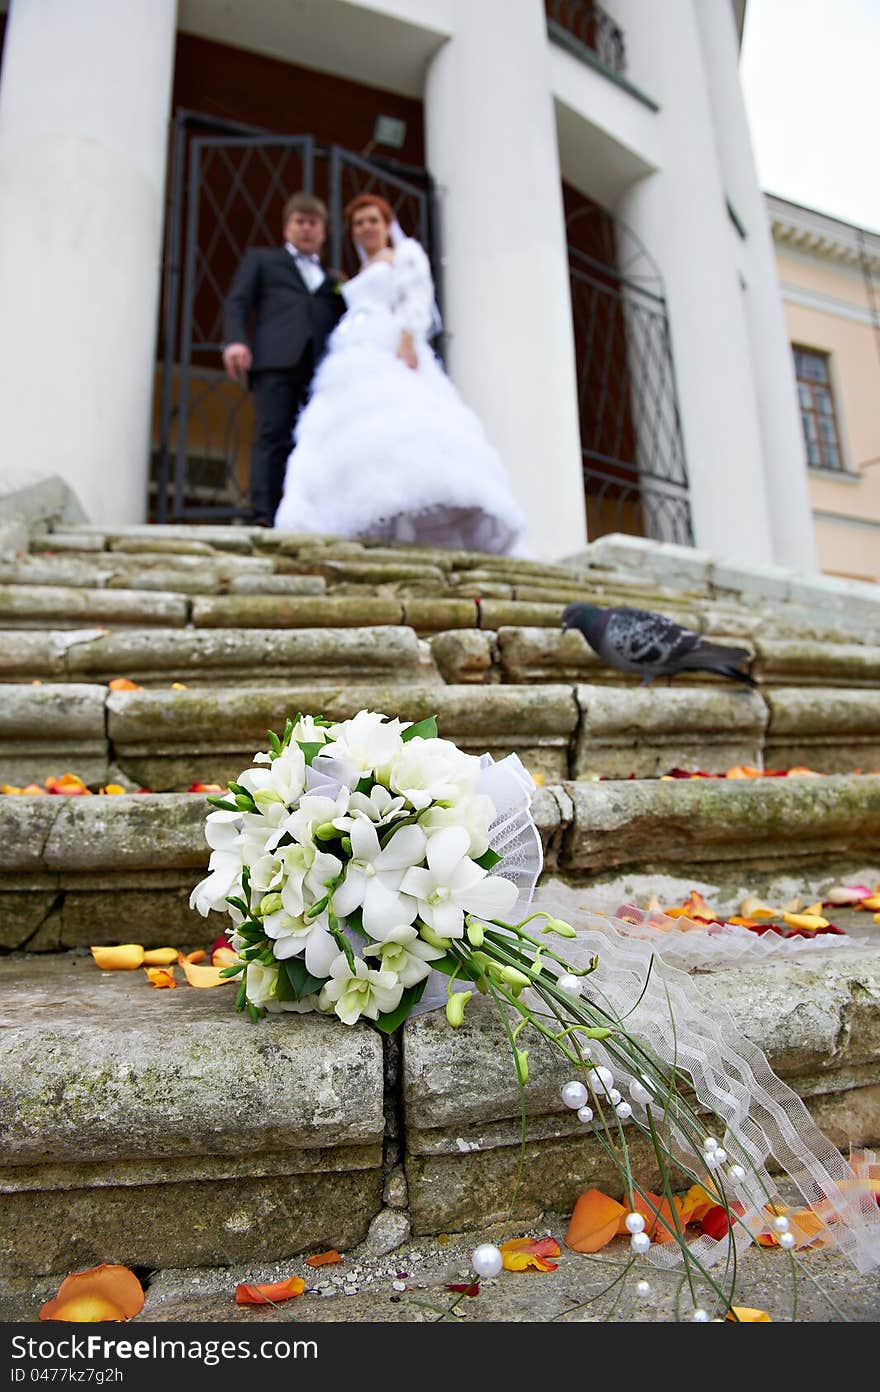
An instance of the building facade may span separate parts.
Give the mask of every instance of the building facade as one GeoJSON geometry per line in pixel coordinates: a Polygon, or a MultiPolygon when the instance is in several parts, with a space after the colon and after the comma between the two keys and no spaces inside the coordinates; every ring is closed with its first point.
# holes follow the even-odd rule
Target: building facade
{"type": "Polygon", "coordinates": [[[880,582],[880,279],[880,235],[770,195],[767,199],[787,328],[792,349],[807,456],[808,479],[820,568],[828,574],[880,582]]]}
{"type": "MultiPolygon", "coordinates": [[[[730,559],[813,570],[816,556],[800,419],[765,207],[756,179],[737,67],[743,5],[733,0],[485,0],[134,0],[11,0],[4,27],[0,96],[0,302],[3,306],[0,487],[61,473],[96,522],[142,521],[150,505],[150,458],[160,454],[159,499],[184,503],[195,432],[223,420],[226,436],[246,435],[247,401],[227,399],[212,324],[232,257],[250,241],[278,235],[273,209],[291,177],[341,197],[347,177],[412,201],[414,224],[431,244],[442,305],[446,367],[505,460],[540,556],[562,558],[602,531],[627,530],[689,543],[730,559]],[[255,196],[257,168],[268,169],[266,193],[255,196]],[[235,199],[254,213],[245,227],[235,199]]],[[[231,484],[241,459],[219,459],[231,484]]]]}

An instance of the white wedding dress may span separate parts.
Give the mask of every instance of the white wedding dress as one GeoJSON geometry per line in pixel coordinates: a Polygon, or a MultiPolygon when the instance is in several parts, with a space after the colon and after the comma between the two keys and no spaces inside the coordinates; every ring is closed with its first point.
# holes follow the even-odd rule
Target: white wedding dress
{"type": "Polygon", "coordinates": [[[526,519],[512,496],[502,461],[487,439],[477,415],[464,404],[427,342],[434,315],[433,286],[427,257],[418,242],[407,237],[396,246],[394,262],[371,262],[341,288],[348,308],[331,336],[294,432],[295,445],[287,463],[283,496],[274,520],[275,527],[294,531],[399,541],[528,557],[526,519]],[[420,362],[414,370],[395,355],[403,329],[412,333],[420,362]]]}

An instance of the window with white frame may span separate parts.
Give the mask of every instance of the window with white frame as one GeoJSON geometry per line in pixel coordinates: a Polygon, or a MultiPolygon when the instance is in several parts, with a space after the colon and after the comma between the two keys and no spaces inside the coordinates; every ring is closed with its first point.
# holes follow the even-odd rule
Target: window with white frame
{"type": "Polygon", "coordinates": [[[831,387],[829,354],[793,345],[799,404],[805,438],[808,466],[841,472],[844,467],[841,453],[837,421],[831,387]]]}

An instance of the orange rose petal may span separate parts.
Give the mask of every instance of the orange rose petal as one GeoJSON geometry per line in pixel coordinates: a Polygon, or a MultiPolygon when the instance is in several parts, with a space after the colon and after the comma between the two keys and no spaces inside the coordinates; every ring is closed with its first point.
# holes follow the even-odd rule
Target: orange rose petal
{"type": "Polygon", "coordinates": [[[185,958],[181,964],[190,986],[198,988],[209,988],[217,986],[231,984],[236,978],[227,978],[220,975],[221,968],[210,965],[195,965],[185,958]]]}
{"type": "Polygon", "coordinates": [[[725,1319],[735,1322],[772,1322],[769,1314],[765,1311],[751,1307],[732,1306],[725,1319]]]}
{"type": "Polygon", "coordinates": [[[579,1196],[575,1203],[564,1239],[566,1245],[573,1250],[590,1253],[600,1250],[617,1234],[620,1219],[626,1215],[627,1210],[618,1202],[596,1189],[589,1189],[579,1196]]]}
{"type": "Polygon", "coordinates": [[[174,976],[173,970],[163,967],[149,967],[145,969],[146,975],[153,987],[160,988],[176,988],[177,983],[174,976]]]}
{"type": "Polygon", "coordinates": [[[129,679],[125,678],[116,678],[111,680],[107,684],[109,689],[115,691],[123,691],[140,690],[144,688],[129,679]]]}
{"type": "Polygon", "coordinates": [[[198,949],[188,954],[177,952],[177,963],[182,966],[185,961],[194,964],[205,962],[207,954],[203,949],[198,949]]]}
{"type": "Polygon", "coordinates": [[[149,949],[144,952],[143,963],[144,966],[168,966],[177,962],[178,958],[178,953],[176,949],[168,947],[162,948],[149,949]]]}
{"type": "MultiPolygon", "coordinates": [[[[674,1240],[675,1224],[668,1200],[648,1191],[644,1196],[636,1191],[634,1195],[634,1210],[642,1215],[646,1221],[646,1230],[654,1243],[663,1243],[674,1240]]],[[[624,1226],[622,1231],[626,1231],[624,1214],[624,1226]]]]}
{"type": "Polygon", "coordinates": [[[682,1225],[699,1222],[710,1210],[718,1204],[718,1196],[700,1184],[694,1184],[688,1190],[681,1201],[679,1216],[682,1225]]]}
{"type": "Polygon", "coordinates": [[[145,955],[143,946],[136,944],[127,944],[114,946],[92,946],[90,950],[98,967],[103,970],[131,970],[142,966],[145,955]]]}
{"type": "Polygon", "coordinates": [[[104,795],[109,795],[113,796],[126,794],[127,789],[121,785],[112,783],[99,788],[99,794],[104,795]]]}
{"type": "Polygon", "coordinates": [[[239,1305],[253,1305],[276,1304],[300,1295],[305,1291],[305,1280],[295,1276],[283,1281],[263,1284],[240,1284],[235,1287],[235,1303],[239,1305]]]}
{"type": "Polygon", "coordinates": [[[753,766],[745,765],[730,767],[725,774],[726,779],[738,779],[759,778],[763,776],[762,771],[753,766]]]}
{"type": "Polygon", "coordinates": [[[330,1249],[330,1250],[310,1256],[305,1259],[305,1264],[315,1268],[338,1263],[343,1260],[336,1249],[330,1249]]]}
{"type": "Polygon", "coordinates": [[[72,1322],[124,1321],[132,1318],[140,1312],[144,1303],[144,1292],[138,1279],[130,1269],[122,1265],[103,1264],[69,1275],[63,1280],[55,1297],[41,1305],[38,1319],[72,1322]]]}

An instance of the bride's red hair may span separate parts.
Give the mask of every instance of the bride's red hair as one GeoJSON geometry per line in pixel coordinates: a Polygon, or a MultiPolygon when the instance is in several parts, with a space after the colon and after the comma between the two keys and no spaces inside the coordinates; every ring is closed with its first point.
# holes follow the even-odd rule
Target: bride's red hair
{"type": "Polygon", "coordinates": [[[351,199],[344,209],[344,216],[346,223],[350,228],[354,214],[362,208],[373,206],[377,208],[386,224],[390,228],[395,216],[394,211],[388,202],[379,195],[368,193],[363,193],[351,199]]]}

